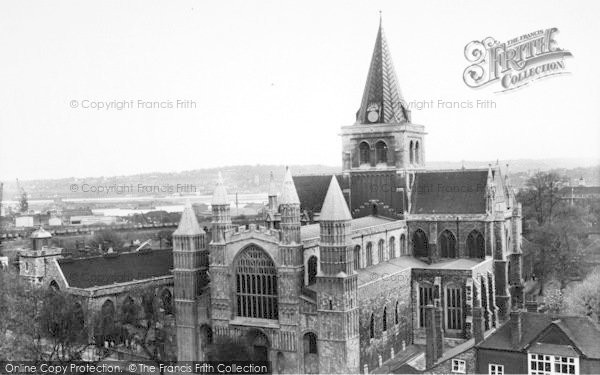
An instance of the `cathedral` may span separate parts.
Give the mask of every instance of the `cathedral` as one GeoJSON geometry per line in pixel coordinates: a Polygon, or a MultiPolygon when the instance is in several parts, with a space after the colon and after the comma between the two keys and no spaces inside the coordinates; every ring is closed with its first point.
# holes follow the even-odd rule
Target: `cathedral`
{"type": "Polygon", "coordinates": [[[445,345],[453,345],[487,334],[508,319],[511,309],[522,305],[521,250],[521,210],[508,181],[496,164],[481,169],[425,170],[425,127],[412,122],[411,112],[401,94],[388,46],[380,23],[363,96],[353,125],[342,127],[342,170],[336,176],[295,176],[287,169],[282,186],[270,185],[264,225],[232,226],[229,195],[221,177],[217,182],[212,200],[212,224],[208,233],[200,227],[191,205],[186,207],[173,237],[174,277],[178,361],[204,360],[207,346],[220,337],[246,344],[256,360],[271,361],[273,373],[364,373],[372,371],[411,346],[426,346],[439,357],[445,345]]]}

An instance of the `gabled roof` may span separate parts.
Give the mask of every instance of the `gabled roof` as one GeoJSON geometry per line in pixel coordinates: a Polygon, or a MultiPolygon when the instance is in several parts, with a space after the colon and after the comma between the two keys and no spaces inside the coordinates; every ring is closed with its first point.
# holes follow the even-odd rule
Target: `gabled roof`
{"type": "Polygon", "coordinates": [[[177,229],[173,233],[173,235],[178,236],[193,236],[198,235],[204,233],[204,232],[200,227],[197,220],[194,209],[188,200],[185,207],[183,212],[177,229]]]}
{"type": "MultiPolygon", "coordinates": [[[[293,178],[301,204],[301,209],[313,212],[320,212],[331,180],[331,175],[301,175],[299,176],[294,176],[293,178]]],[[[342,188],[348,188],[344,184],[344,180],[341,174],[336,176],[341,187],[342,188]]]]}
{"type": "Polygon", "coordinates": [[[486,201],[488,174],[488,170],[456,170],[454,171],[431,171],[417,172],[412,188],[411,203],[411,214],[481,214],[486,213],[486,201]]]}
{"type": "Polygon", "coordinates": [[[300,202],[292,176],[288,167],[286,170],[282,190],[281,196],[279,202],[281,204],[300,204],[300,202]]]}
{"type": "Polygon", "coordinates": [[[320,221],[343,221],[352,219],[348,206],[337,180],[335,176],[332,176],[327,193],[325,197],[319,218],[320,221]]]}
{"type": "Polygon", "coordinates": [[[380,20],[378,32],[366,83],[360,108],[357,113],[356,124],[363,124],[378,123],[395,124],[410,122],[409,113],[407,106],[401,94],[391,56],[383,30],[382,25],[380,20]],[[372,117],[368,115],[372,111],[376,112],[379,116],[372,117]]]}
{"type": "Polygon", "coordinates": [[[229,203],[227,191],[224,185],[223,178],[221,172],[218,173],[217,183],[214,192],[213,191],[212,205],[228,205],[229,203]]]}
{"type": "Polygon", "coordinates": [[[137,280],[143,280],[155,277],[170,276],[173,265],[173,255],[171,250],[152,250],[139,252],[122,253],[117,256],[100,256],[76,259],[61,259],[57,261],[64,275],[69,286],[77,288],[88,288],[96,286],[107,286],[116,283],[122,283],[137,280]]]}
{"type": "MultiPolygon", "coordinates": [[[[516,351],[524,351],[531,347],[536,351],[538,340],[544,341],[543,336],[548,330],[557,328],[575,345],[575,349],[582,353],[589,358],[600,359],[600,328],[591,321],[588,317],[580,316],[570,316],[525,312],[520,312],[521,324],[521,339],[516,346],[513,346],[511,337],[512,329],[512,325],[510,320],[504,324],[477,346],[483,349],[490,349],[516,351]]],[[[545,341],[544,344],[552,344],[545,341]]]]}

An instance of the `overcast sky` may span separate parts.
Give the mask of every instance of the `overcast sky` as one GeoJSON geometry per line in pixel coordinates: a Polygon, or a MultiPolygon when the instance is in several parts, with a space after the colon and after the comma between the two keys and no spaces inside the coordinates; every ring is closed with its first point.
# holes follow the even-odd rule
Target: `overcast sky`
{"type": "Polygon", "coordinates": [[[435,161],[484,160],[527,158],[598,158],[600,134],[599,1],[484,2],[480,1],[363,1],[359,2],[287,1],[118,1],[3,1],[0,7],[0,179],[114,175],[159,171],[173,171],[242,164],[311,164],[341,165],[340,127],[353,124],[363,91],[381,9],[385,31],[405,101],[412,102],[434,100],[435,108],[412,111],[413,122],[426,125],[426,159],[435,161]],[[571,74],[544,79],[511,93],[494,93],[499,87],[474,90],[466,86],[461,77],[468,64],[463,54],[466,43],[491,36],[503,42],[535,30],[558,27],[557,44],[575,55],[565,62],[571,74]],[[438,101],[462,102],[493,99],[496,109],[437,109],[438,101]],[[194,100],[196,108],[138,109],[138,100],[171,102],[175,108],[178,100],[194,100]],[[133,108],[104,110],[81,108],[84,102],[134,101],[133,108]]]}

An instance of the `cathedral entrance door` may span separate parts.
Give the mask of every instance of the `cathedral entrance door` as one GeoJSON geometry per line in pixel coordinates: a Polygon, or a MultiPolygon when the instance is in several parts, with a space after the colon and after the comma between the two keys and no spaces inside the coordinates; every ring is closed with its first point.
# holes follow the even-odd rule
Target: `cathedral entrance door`
{"type": "Polygon", "coordinates": [[[264,333],[258,330],[254,330],[249,333],[249,337],[253,354],[253,360],[258,361],[269,361],[269,343],[268,339],[264,333]]]}

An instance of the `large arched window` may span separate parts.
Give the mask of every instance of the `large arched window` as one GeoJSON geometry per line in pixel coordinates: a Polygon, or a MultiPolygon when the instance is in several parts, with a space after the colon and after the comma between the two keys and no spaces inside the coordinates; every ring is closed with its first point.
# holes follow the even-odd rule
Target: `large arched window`
{"type": "Polygon", "coordinates": [[[384,261],[384,253],[385,241],[382,239],[380,239],[378,243],[378,263],[380,263],[384,261]]]}
{"type": "Polygon", "coordinates": [[[409,162],[410,164],[414,164],[414,145],[412,139],[409,144],[409,162]]]}
{"type": "Polygon", "coordinates": [[[384,307],[382,319],[382,329],[385,333],[387,330],[387,307],[384,307]]]}
{"type": "Polygon", "coordinates": [[[419,141],[416,141],[415,144],[415,152],[414,150],[415,156],[415,162],[416,164],[420,164],[420,150],[419,141]]]}
{"type": "Polygon", "coordinates": [[[370,148],[367,142],[361,142],[359,146],[359,161],[361,165],[364,164],[370,164],[370,148]]]}
{"type": "Polygon", "coordinates": [[[358,270],[360,267],[360,252],[361,248],[360,245],[356,245],[354,249],[353,257],[354,261],[354,270],[358,270]]]}
{"type": "Polygon", "coordinates": [[[406,238],[404,234],[403,233],[400,237],[400,255],[407,255],[406,250],[406,238]]]}
{"type": "Polygon", "coordinates": [[[446,325],[448,329],[455,330],[462,330],[463,326],[462,301],[462,290],[457,287],[448,287],[446,290],[446,312],[447,316],[446,325]]]}
{"type": "Polygon", "coordinates": [[[372,243],[370,242],[368,242],[366,246],[366,264],[367,266],[371,266],[373,264],[373,260],[372,243]]]}
{"type": "Polygon", "coordinates": [[[114,327],[115,315],[115,308],[114,303],[110,300],[106,300],[102,305],[100,314],[101,318],[99,323],[98,336],[100,343],[104,342],[106,340],[111,339],[111,335],[114,327]]]}
{"type": "Polygon", "coordinates": [[[439,242],[440,244],[440,256],[443,258],[456,258],[456,237],[448,230],[444,230],[440,236],[439,242]]]}
{"type": "Polygon", "coordinates": [[[444,230],[441,234],[439,239],[440,249],[440,256],[444,258],[453,258],[457,257],[456,244],[456,239],[454,235],[448,230],[444,230]]]}
{"type": "Polygon", "coordinates": [[[389,249],[389,259],[391,259],[395,258],[396,251],[395,248],[395,237],[393,236],[391,237],[390,237],[388,245],[389,249]]]}
{"type": "Polygon", "coordinates": [[[309,258],[308,263],[308,284],[311,285],[315,283],[316,283],[317,269],[318,260],[316,256],[315,257],[314,255],[309,258]]]}
{"type": "Polygon", "coordinates": [[[387,162],[387,147],[386,143],[382,141],[378,141],[375,145],[377,164],[382,163],[386,164],[387,162]]]}
{"type": "Polygon", "coordinates": [[[269,319],[278,319],[277,269],[269,256],[261,249],[254,245],[250,245],[243,250],[238,256],[236,263],[236,293],[237,315],[245,317],[269,319]]]}
{"type": "Polygon", "coordinates": [[[370,317],[369,331],[370,337],[371,339],[375,337],[375,325],[374,316],[372,313],[370,317]]]}
{"type": "Polygon", "coordinates": [[[413,255],[416,257],[428,257],[428,240],[426,235],[424,231],[418,228],[413,234],[412,243],[413,241],[413,255]]]}
{"type": "Polygon", "coordinates": [[[471,258],[485,258],[485,243],[483,235],[477,230],[473,230],[467,237],[467,242],[468,256],[471,258]]]}

